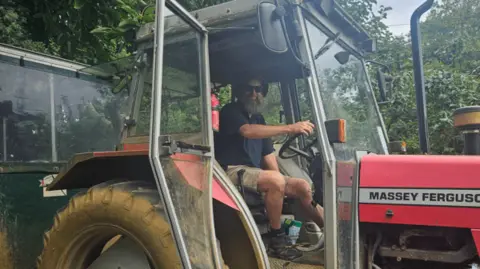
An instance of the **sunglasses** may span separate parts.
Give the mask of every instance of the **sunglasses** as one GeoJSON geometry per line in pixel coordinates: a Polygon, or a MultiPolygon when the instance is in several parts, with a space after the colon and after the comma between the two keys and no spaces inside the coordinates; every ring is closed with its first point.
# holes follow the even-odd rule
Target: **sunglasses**
{"type": "Polygon", "coordinates": [[[259,86],[252,86],[248,85],[246,86],[245,87],[245,93],[249,93],[249,94],[253,93],[254,90],[257,93],[263,93],[263,87],[259,86]]]}

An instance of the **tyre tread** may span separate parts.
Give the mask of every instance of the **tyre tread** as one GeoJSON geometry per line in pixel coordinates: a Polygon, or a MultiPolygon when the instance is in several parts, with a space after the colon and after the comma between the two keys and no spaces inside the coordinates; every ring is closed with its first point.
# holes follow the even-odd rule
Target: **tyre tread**
{"type": "MultiPolygon", "coordinates": [[[[112,180],[94,186],[87,190],[76,194],[71,198],[67,205],[58,210],[54,217],[54,223],[50,229],[44,233],[43,240],[44,248],[37,260],[37,268],[43,268],[44,260],[49,251],[51,244],[54,244],[52,236],[55,237],[65,223],[69,221],[69,217],[75,213],[82,210],[85,205],[95,203],[100,203],[108,207],[120,192],[128,195],[125,199],[115,202],[123,204],[123,209],[127,212],[131,211],[137,201],[144,200],[151,204],[151,208],[146,210],[142,218],[145,225],[151,225],[154,220],[156,215],[159,216],[165,220],[165,214],[163,205],[155,185],[145,181],[132,181],[112,180]]],[[[171,238],[172,237],[171,230],[165,231],[158,231],[157,238],[159,238],[164,249],[176,249],[171,238]]],[[[172,268],[175,268],[180,265],[178,260],[172,268]]],[[[170,260],[176,260],[171,258],[170,260]]]]}

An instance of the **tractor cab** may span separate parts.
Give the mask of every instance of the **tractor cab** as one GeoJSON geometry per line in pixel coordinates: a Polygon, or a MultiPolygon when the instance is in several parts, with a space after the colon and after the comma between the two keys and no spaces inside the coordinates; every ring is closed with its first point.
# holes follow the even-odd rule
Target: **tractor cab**
{"type": "MultiPolygon", "coordinates": [[[[194,268],[199,261],[208,268],[219,268],[219,256],[232,268],[261,268],[268,268],[268,263],[261,237],[266,231],[268,222],[261,195],[232,184],[215,158],[215,150],[218,134],[212,127],[212,92],[220,101],[219,107],[233,101],[229,85],[257,76],[269,87],[263,115],[269,125],[289,124],[308,119],[316,126],[312,136],[274,137],[274,146],[280,169],[283,174],[304,179],[315,188],[314,200],[325,208],[324,251],[317,248],[323,235],[318,226],[303,217],[295,201],[286,199],[283,209],[284,216],[304,222],[297,242],[306,254],[299,262],[306,264],[325,264],[326,268],[350,268],[351,255],[359,250],[355,235],[354,221],[356,212],[352,187],[358,149],[379,154],[387,154],[386,134],[363,58],[367,54],[375,51],[375,44],[364,30],[347,15],[334,1],[305,1],[301,4],[278,3],[256,0],[230,1],[189,13],[174,1],[157,1],[157,23],[142,26],[137,32],[134,55],[114,62],[87,68],[82,71],[113,82],[112,93],[128,92],[129,115],[124,119],[121,144],[116,149],[134,155],[147,150],[154,179],[162,197],[183,268],[194,268]],[[224,230],[237,224],[224,225],[235,218],[242,224],[236,231],[224,230]],[[240,259],[236,250],[242,243],[246,244],[244,256],[240,259]],[[232,232],[240,235],[236,243],[232,243],[232,232]],[[234,215],[228,215],[225,206],[235,211],[234,215]]],[[[65,187],[67,183],[53,182],[51,189],[65,187]]]]}
{"type": "MultiPolygon", "coordinates": [[[[160,135],[171,134],[172,139],[196,145],[211,145],[216,149],[218,135],[211,127],[195,125],[200,114],[210,115],[211,104],[208,100],[212,91],[220,100],[220,107],[234,101],[229,85],[258,76],[269,88],[263,115],[267,123],[273,125],[290,124],[303,120],[309,120],[317,126],[312,136],[278,137],[274,139],[277,158],[282,173],[307,180],[315,191],[314,200],[325,207],[325,239],[319,228],[303,216],[294,200],[285,199],[283,215],[304,222],[297,244],[302,245],[306,254],[299,262],[306,264],[339,264],[339,268],[348,268],[350,259],[345,256],[337,260],[336,255],[353,255],[355,251],[354,228],[352,221],[355,211],[350,209],[353,194],[351,190],[356,164],[356,151],[361,150],[378,154],[388,154],[386,134],[363,58],[367,54],[375,51],[375,45],[366,32],[357,24],[335,3],[306,1],[300,6],[286,3],[279,5],[263,1],[251,0],[247,1],[233,1],[195,11],[190,14],[208,30],[208,65],[203,62],[193,62],[202,55],[194,46],[194,41],[199,39],[185,30],[185,24],[176,16],[166,16],[165,21],[161,110],[160,135]],[[199,74],[209,71],[204,82],[189,74],[199,74]],[[326,241],[325,253],[317,248],[321,239],[326,241]],[[190,110],[195,106],[206,109],[208,113],[190,110]],[[182,131],[178,132],[168,129],[174,126],[182,131]],[[203,93],[201,87],[191,81],[204,84],[203,93]]],[[[258,193],[236,185],[235,190],[246,203],[260,235],[267,232],[268,223],[262,198],[258,193]]],[[[147,24],[137,37],[140,57],[142,50],[147,52],[147,65],[151,64],[151,28],[147,24]]],[[[225,172],[212,156],[213,181],[228,182],[225,172]]],[[[148,71],[144,81],[152,81],[148,71]]]]}

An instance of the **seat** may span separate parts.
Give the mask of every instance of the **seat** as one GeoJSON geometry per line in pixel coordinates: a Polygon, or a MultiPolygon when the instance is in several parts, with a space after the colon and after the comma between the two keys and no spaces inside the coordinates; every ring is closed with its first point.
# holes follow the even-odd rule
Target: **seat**
{"type": "Polygon", "coordinates": [[[279,152],[282,145],[280,144],[274,144],[276,158],[279,166],[280,171],[284,174],[292,177],[299,178],[307,180],[311,185],[313,182],[308,173],[304,170],[292,159],[283,159],[278,156],[279,152]]]}

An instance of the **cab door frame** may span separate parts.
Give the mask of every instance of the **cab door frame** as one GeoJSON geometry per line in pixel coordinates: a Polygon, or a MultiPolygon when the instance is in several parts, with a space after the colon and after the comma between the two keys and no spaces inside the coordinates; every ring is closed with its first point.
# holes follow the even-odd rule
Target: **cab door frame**
{"type": "MultiPolygon", "coordinates": [[[[165,19],[167,8],[195,30],[200,37],[200,65],[202,93],[202,102],[201,106],[203,115],[209,115],[211,108],[210,99],[207,92],[210,86],[208,46],[208,30],[200,23],[178,3],[174,0],[156,0],[156,11],[154,45],[154,58],[152,92],[152,105],[150,127],[150,144],[149,157],[157,187],[161,195],[166,210],[167,216],[182,264],[183,268],[190,269],[192,268],[184,238],[166,180],[160,159],[162,145],[160,128],[161,118],[161,113],[163,62],[163,54],[165,19]]],[[[220,261],[219,249],[216,241],[213,217],[212,190],[212,164],[213,146],[210,151],[202,155],[202,157],[210,160],[210,164],[208,168],[207,191],[207,195],[209,202],[207,211],[210,215],[208,217],[209,239],[212,248],[211,251],[215,262],[215,268],[222,268],[220,261]]],[[[210,116],[205,116],[202,125],[202,129],[212,130],[212,124],[210,116]]],[[[213,145],[213,132],[206,131],[204,140],[209,146],[213,145]]]]}
{"type": "Polygon", "coordinates": [[[300,7],[296,7],[294,15],[298,22],[303,37],[299,42],[299,51],[311,71],[309,75],[305,75],[310,97],[311,107],[313,108],[312,112],[316,125],[317,145],[323,160],[324,208],[325,251],[324,254],[325,260],[324,267],[327,269],[335,269],[339,268],[338,255],[339,254],[338,247],[338,229],[337,214],[338,210],[337,201],[337,175],[336,158],[333,149],[330,144],[324,122],[325,123],[327,119],[320,92],[320,86],[317,77],[317,73],[313,53],[311,50],[311,44],[306,27],[305,20],[306,20],[300,7]]]}

